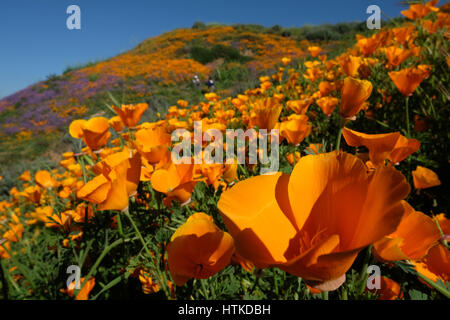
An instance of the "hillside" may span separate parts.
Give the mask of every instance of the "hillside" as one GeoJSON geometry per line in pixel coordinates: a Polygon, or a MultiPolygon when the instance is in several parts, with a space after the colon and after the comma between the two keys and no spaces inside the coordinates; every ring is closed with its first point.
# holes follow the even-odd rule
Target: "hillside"
{"type": "Polygon", "coordinates": [[[104,112],[106,104],[112,104],[111,95],[122,103],[150,103],[150,111],[144,117],[145,121],[151,119],[156,112],[164,112],[181,98],[197,103],[203,98],[202,91],[196,89],[190,82],[196,73],[204,83],[210,74],[216,81],[216,89],[220,95],[235,95],[257,85],[259,76],[275,72],[275,65],[285,56],[294,59],[305,56],[309,40],[324,44],[324,50],[337,52],[336,47],[345,47],[351,44],[357,32],[367,32],[363,23],[351,23],[332,26],[309,26],[302,28],[283,28],[279,26],[268,28],[256,25],[219,26],[197,23],[190,29],[181,29],[148,39],[126,53],[101,61],[74,68],[70,67],[61,75],[49,75],[47,79],[0,100],[0,174],[3,178],[3,183],[0,187],[0,197],[5,197],[19,175],[27,168],[44,165],[52,167],[61,160],[58,152],[72,149],[71,140],[67,133],[68,124],[74,119],[104,112]]]}

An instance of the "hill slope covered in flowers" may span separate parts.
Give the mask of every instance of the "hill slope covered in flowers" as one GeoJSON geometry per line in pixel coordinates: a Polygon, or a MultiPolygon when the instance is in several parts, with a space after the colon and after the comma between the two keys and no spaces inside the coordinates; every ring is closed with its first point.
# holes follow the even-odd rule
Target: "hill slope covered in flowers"
{"type": "MultiPolygon", "coordinates": [[[[57,76],[0,101],[2,146],[12,149],[19,139],[32,141],[37,133],[51,135],[68,126],[65,149],[57,166],[23,170],[0,205],[0,227],[1,297],[21,299],[106,299],[110,298],[197,299],[450,299],[450,240],[448,168],[449,71],[449,14],[433,2],[417,4],[402,12],[405,18],[366,35],[357,34],[346,50],[335,50],[332,43],[313,43],[293,39],[290,34],[278,35],[223,26],[175,31],[146,41],[128,53],[57,76]],[[279,167],[269,175],[259,174],[268,163],[251,163],[249,155],[241,164],[237,158],[228,163],[175,163],[170,154],[177,145],[170,136],[177,128],[186,130],[186,138],[195,137],[195,122],[202,124],[203,147],[214,147],[214,157],[228,146],[218,137],[209,145],[211,128],[226,136],[227,129],[254,129],[256,133],[240,149],[248,153],[252,141],[267,141],[269,150],[256,150],[257,157],[278,151],[279,167]],[[208,92],[189,83],[195,73],[204,79],[212,73],[218,81],[215,92],[208,92]],[[81,271],[81,290],[75,289],[75,282],[66,287],[68,266],[78,266],[81,271]],[[377,266],[382,274],[371,286],[367,266],[377,266]],[[169,96],[176,101],[166,110],[158,109],[158,101],[169,96]],[[279,141],[263,131],[279,132],[279,141]]],[[[189,151],[196,140],[188,142],[189,151]]]]}

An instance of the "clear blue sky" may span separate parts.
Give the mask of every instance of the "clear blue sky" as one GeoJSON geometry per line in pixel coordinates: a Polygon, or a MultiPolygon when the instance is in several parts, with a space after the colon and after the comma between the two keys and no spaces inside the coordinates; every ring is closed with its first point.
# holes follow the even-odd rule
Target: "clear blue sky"
{"type": "Polygon", "coordinates": [[[66,67],[108,58],[130,49],[145,39],[177,28],[190,27],[196,21],[215,22],[227,24],[242,23],[252,23],[270,26],[277,24],[287,27],[315,24],[360,21],[367,20],[366,8],[372,4],[379,5],[385,14],[391,17],[398,16],[403,7],[398,4],[399,0],[263,0],[120,0],[0,0],[0,98],[6,96],[31,84],[44,79],[50,74],[61,74],[66,67]],[[81,9],[81,30],[68,30],[66,26],[67,15],[66,10],[70,4],[77,4],[81,9]]]}

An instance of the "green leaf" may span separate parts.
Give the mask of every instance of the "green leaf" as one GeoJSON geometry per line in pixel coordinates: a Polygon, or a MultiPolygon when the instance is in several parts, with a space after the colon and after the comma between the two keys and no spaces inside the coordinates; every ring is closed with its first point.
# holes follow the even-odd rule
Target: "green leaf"
{"type": "Polygon", "coordinates": [[[428,300],[428,295],[420,291],[415,289],[410,289],[408,293],[409,295],[412,300],[428,300]]]}

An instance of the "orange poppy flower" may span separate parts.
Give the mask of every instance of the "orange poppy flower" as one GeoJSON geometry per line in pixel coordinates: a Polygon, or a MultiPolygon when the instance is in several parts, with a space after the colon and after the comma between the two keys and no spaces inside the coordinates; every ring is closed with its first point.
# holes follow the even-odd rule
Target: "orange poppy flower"
{"type": "Polygon", "coordinates": [[[4,233],[2,237],[3,238],[11,242],[18,242],[22,237],[24,230],[24,229],[23,225],[19,223],[18,224],[14,224],[10,223],[7,225],[9,226],[9,230],[4,233]]]}
{"type": "Polygon", "coordinates": [[[417,67],[413,67],[405,69],[398,71],[393,71],[388,73],[389,76],[394,83],[398,90],[405,96],[411,96],[414,91],[415,91],[422,81],[430,76],[431,70],[431,66],[425,65],[420,65],[417,67]]]}
{"type": "Polygon", "coordinates": [[[94,211],[92,205],[81,202],[75,209],[72,213],[72,218],[75,222],[80,223],[85,223],[87,218],[88,222],[94,215],[94,211]]]}
{"type": "Polygon", "coordinates": [[[211,185],[217,190],[219,186],[223,184],[220,180],[224,171],[224,168],[222,164],[218,163],[208,164],[203,163],[197,166],[200,170],[202,176],[205,177],[205,182],[207,185],[211,185]]]}
{"type": "Polygon", "coordinates": [[[324,114],[328,116],[331,116],[335,108],[339,102],[338,98],[327,96],[316,100],[317,105],[319,106],[324,114]]]}
{"type": "Polygon", "coordinates": [[[450,282],[450,250],[445,247],[441,244],[439,244],[430,249],[427,257],[422,261],[417,261],[413,263],[417,272],[418,272],[435,282],[439,280],[446,282],[450,282]]]}
{"type": "Polygon", "coordinates": [[[357,35],[357,46],[360,50],[363,55],[367,57],[368,56],[372,54],[378,47],[380,43],[378,37],[374,36],[368,38],[362,37],[364,36],[357,35]]]}
{"type": "Polygon", "coordinates": [[[290,64],[291,62],[291,58],[285,57],[284,56],[281,60],[284,66],[286,66],[290,64]]]}
{"type": "Polygon", "coordinates": [[[117,132],[119,133],[123,130],[124,126],[125,126],[123,122],[119,116],[113,116],[109,121],[110,126],[117,132]]]}
{"type": "Polygon", "coordinates": [[[169,148],[171,144],[171,136],[167,133],[165,128],[161,126],[156,126],[152,128],[141,129],[136,132],[135,135],[136,140],[134,142],[135,147],[144,158],[151,164],[155,164],[159,162],[166,157],[169,152],[169,148]]]}
{"type": "Polygon", "coordinates": [[[287,121],[281,122],[280,129],[280,135],[285,138],[289,144],[298,145],[309,135],[311,131],[312,125],[308,120],[308,116],[302,115],[292,114],[294,115],[289,116],[287,121]]]}
{"type": "Polygon", "coordinates": [[[427,254],[431,247],[436,244],[440,237],[440,232],[432,218],[420,212],[414,210],[407,202],[403,201],[405,212],[399,225],[396,231],[380,240],[375,243],[373,247],[374,251],[374,255],[382,261],[412,260],[420,260],[427,254]]]}
{"type": "Polygon", "coordinates": [[[41,187],[45,189],[54,188],[58,184],[56,180],[54,180],[49,172],[45,170],[41,170],[35,173],[35,182],[41,187]]]}
{"type": "Polygon", "coordinates": [[[392,32],[394,36],[399,43],[404,43],[412,38],[414,31],[415,27],[413,25],[409,26],[396,28],[391,29],[392,32]]]}
{"type": "Polygon", "coordinates": [[[306,99],[296,100],[291,100],[286,103],[287,107],[295,112],[300,115],[305,115],[310,105],[312,104],[313,100],[314,99],[308,98],[304,98],[306,99]]]}
{"type": "Polygon", "coordinates": [[[7,252],[11,250],[11,248],[10,243],[6,240],[8,239],[0,239],[0,259],[9,259],[10,257],[9,253],[7,252]],[[5,246],[6,248],[6,249],[4,248],[5,246]]]}
{"type": "Polygon", "coordinates": [[[366,80],[360,80],[350,77],[345,78],[343,86],[341,90],[341,103],[339,113],[342,117],[347,118],[351,118],[355,116],[362,108],[364,103],[370,96],[373,88],[372,83],[366,80]]]}
{"type": "Polygon", "coordinates": [[[409,50],[401,48],[397,46],[392,46],[385,48],[385,50],[384,50],[390,66],[395,67],[399,66],[402,63],[409,57],[410,57],[412,53],[409,50]]]}
{"type": "Polygon", "coordinates": [[[350,77],[356,77],[358,74],[358,70],[362,62],[362,61],[361,57],[349,55],[346,55],[340,59],[340,63],[346,75],[350,77]]]}
{"type": "Polygon", "coordinates": [[[420,19],[424,17],[429,13],[432,11],[438,11],[439,9],[435,7],[438,2],[438,0],[434,0],[424,4],[411,4],[409,9],[407,10],[401,11],[402,14],[409,19],[412,20],[420,19]]]}
{"type": "Polygon", "coordinates": [[[289,273],[320,284],[334,284],[326,290],[332,290],[343,284],[341,280],[354,261],[359,251],[366,246],[395,231],[405,210],[401,202],[408,194],[410,188],[404,176],[394,168],[381,166],[374,171],[368,173],[364,163],[354,155],[336,152],[317,155],[309,155],[300,159],[290,176],[282,173],[254,177],[238,183],[233,187],[223,193],[218,203],[218,207],[229,232],[234,238],[237,252],[260,268],[275,266],[289,273]]]}
{"type": "MultiPolygon", "coordinates": [[[[95,285],[95,278],[93,277],[91,278],[83,285],[85,279],[84,277],[80,279],[80,286],[83,286],[79,292],[76,297],[75,300],[88,300],[90,291],[92,290],[95,285]]],[[[69,286],[69,287],[65,289],[61,289],[60,292],[67,294],[70,298],[74,296],[75,286],[76,284],[74,280],[69,286]]]]}
{"type": "Polygon", "coordinates": [[[389,155],[388,159],[394,164],[399,163],[404,160],[412,154],[416,152],[420,149],[421,144],[418,140],[414,139],[409,139],[402,135],[400,135],[392,151],[389,155]]]}
{"type": "Polygon", "coordinates": [[[377,289],[367,290],[376,293],[380,295],[378,299],[379,300],[393,300],[402,299],[403,297],[403,293],[399,284],[393,280],[386,277],[382,276],[380,280],[380,289],[377,289]]]}
{"type": "Polygon", "coordinates": [[[181,286],[185,284],[190,278],[201,279],[207,279],[220,271],[229,264],[234,251],[234,243],[233,239],[228,233],[221,230],[215,225],[212,218],[204,213],[195,213],[172,235],[171,242],[167,245],[169,270],[176,285],[181,286]]]}
{"type": "Polygon", "coordinates": [[[69,128],[70,135],[75,138],[82,138],[86,145],[92,150],[98,150],[102,148],[108,141],[111,135],[109,131],[109,123],[107,118],[103,117],[94,117],[87,121],[85,120],[76,120],[72,122],[69,128]]]}
{"type": "Polygon", "coordinates": [[[77,197],[98,205],[98,210],[125,210],[128,206],[129,197],[136,189],[139,181],[141,165],[135,154],[130,157],[130,152],[126,147],[123,152],[117,153],[109,156],[93,169],[100,174],[84,185],[77,193],[77,197]]]}
{"type": "Polygon", "coordinates": [[[433,187],[441,185],[441,181],[439,180],[438,176],[435,172],[430,169],[421,166],[417,166],[416,170],[412,171],[414,187],[417,189],[424,189],[433,187]]]}
{"type": "Polygon", "coordinates": [[[309,49],[308,50],[313,58],[317,57],[322,51],[322,48],[321,48],[317,46],[312,46],[307,48],[309,49]]]}
{"type": "Polygon", "coordinates": [[[319,85],[319,89],[321,96],[325,96],[329,95],[332,91],[336,90],[336,85],[337,84],[326,81],[321,81],[319,85]]]}
{"type": "Polygon", "coordinates": [[[228,162],[225,166],[223,173],[223,177],[224,179],[228,184],[233,183],[233,182],[238,180],[238,173],[237,175],[238,164],[236,163],[228,164],[228,162]]]}
{"type": "Polygon", "coordinates": [[[25,195],[28,199],[38,205],[41,197],[41,191],[39,187],[40,186],[30,186],[24,189],[24,191],[25,195]]]}
{"type": "Polygon", "coordinates": [[[347,128],[343,128],[343,135],[348,145],[353,147],[366,146],[369,150],[369,156],[371,161],[375,164],[381,164],[387,159],[394,163],[397,163],[405,159],[420,148],[420,142],[415,139],[408,139],[400,134],[400,132],[389,133],[385,134],[366,134],[351,130],[347,128]]]}
{"type": "Polygon", "coordinates": [[[182,163],[178,164],[171,162],[167,167],[156,170],[151,177],[151,183],[153,188],[157,191],[165,194],[168,196],[167,201],[168,202],[174,199],[183,204],[189,203],[192,192],[195,186],[198,181],[194,181],[194,164],[186,164],[182,163]]]}
{"type": "Polygon", "coordinates": [[[21,180],[27,182],[31,181],[31,175],[30,170],[26,170],[28,171],[23,172],[21,176],[20,175],[19,180],[21,180]]]}
{"type": "MultiPolygon", "coordinates": [[[[413,261],[416,271],[422,274],[431,280],[435,282],[439,279],[444,282],[450,282],[450,250],[441,243],[439,243],[432,247],[429,251],[427,256],[421,261],[413,261]]],[[[444,238],[448,241],[450,238],[450,220],[446,218],[444,214],[440,214],[434,217],[435,222],[438,222],[443,233],[444,238]]]]}
{"type": "Polygon", "coordinates": [[[263,98],[255,101],[251,106],[251,111],[249,124],[250,128],[258,127],[259,129],[263,129],[272,130],[275,126],[277,122],[282,110],[282,106],[277,99],[271,98],[263,98]]]}
{"type": "Polygon", "coordinates": [[[129,104],[131,105],[123,105],[119,108],[115,106],[112,107],[116,112],[121,119],[124,125],[125,124],[128,128],[132,128],[136,127],[139,122],[139,121],[143,114],[148,108],[148,104],[144,103],[139,103],[135,105],[129,104]]]}
{"type": "Polygon", "coordinates": [[[286,154],[286,158],[289,163],[291,166],[298,162],[301,157],[301,153],[296,151],[295,154],[295,160],[294,157],[294,153],[288,153],[286,154]]]}

